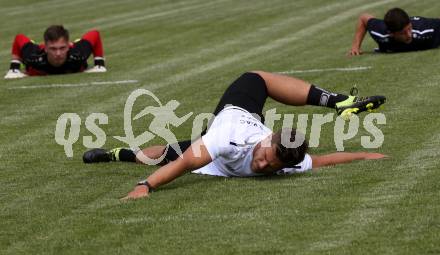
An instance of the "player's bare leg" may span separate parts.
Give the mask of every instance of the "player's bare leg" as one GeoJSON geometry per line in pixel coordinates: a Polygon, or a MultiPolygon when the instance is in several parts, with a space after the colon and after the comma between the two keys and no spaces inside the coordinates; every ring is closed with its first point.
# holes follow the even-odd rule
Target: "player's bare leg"
{"type": "Polygon", "coordinates": [[[92,149],[83,154],[83,159],[84,163],[91,163],[108,162],[115,161],[130,162],[142,164],[146,164],[141,160],[147,158],[154,160],[158,159],[162,156],[166,149],[166,146],[158,145],[145,148],[136,152],[134,150],[127,148],[116,148],[111,150],[107,150],[98,148],[96,149],[92,149]]]}
{"type": "Polygon", "coordinates": [[[259,74],[265,81],[269,96],[275,100],[285,104],[297,106],[302,106],[307,104],[307,99],[311,86],[311,84],[302,80],[293,77],[277,74],[261,71],[253,72],[259,74]]]}
{"type": "Polygon", "coordinates": [[[141,150],[136,153],[136,163],[143,164],[145,163],[142,160],[143,157],[147,157],[147,158],[155,160],[160,158],[165,152],[166,146],[158,145],[156,146],[151,146],[141,150]]]}
{"type": "Polygon", "coordinates": [[[261,71],[255,71],[259,75],[265,80],[268,93],[270,97],[282,103],[296,106],[311,105],[322,106],[336,109],[338,114],[344,119],[348,119],[353,113],[357,114],[364,111],[370,111],[377,108],[387,100],[384,96],[358,97],[331,92],[299,79],[293,77],[261,71]]]}

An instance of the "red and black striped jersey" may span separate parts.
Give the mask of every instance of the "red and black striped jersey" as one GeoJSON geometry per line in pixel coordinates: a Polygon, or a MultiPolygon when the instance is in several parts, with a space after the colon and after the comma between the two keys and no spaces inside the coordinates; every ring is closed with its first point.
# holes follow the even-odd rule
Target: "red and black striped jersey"
{"type": "Polygon", "coordinates": [[[29,42],[24,45],[21,50],[22,61],[26,66],[26,72],[30,75],[60,74],[83,72],[87,67],[87,60],[92,52],[92,47],[90,43],[86,40],[81,40],[75,43],[71,43],[70,46],[67,57],[66,62],[62,65],[58,67],[55,67],[50,64],[47,59],[47,54],[44,49],[44,45],[42,44],[39,45],[32,42],[29,42]]]}

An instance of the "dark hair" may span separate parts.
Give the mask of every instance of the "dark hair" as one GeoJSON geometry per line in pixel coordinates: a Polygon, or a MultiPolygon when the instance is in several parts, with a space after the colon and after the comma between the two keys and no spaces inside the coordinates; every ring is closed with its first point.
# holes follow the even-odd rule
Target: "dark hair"
{"type": "Polygon", "coordinates": [[[392,8],[385,14],[384,21],[386,25],[388,30],[391,32],[397,32],[401,31],[410,23],[410,19],[407,13],[403,10],[399,8],[392,8]]]}
{"type": "Polygon", "coordinates": [[[60,39],[60,38],[64,38],[67,41],[69,41],[69,32],[61,25],[53,25],[49,27],[48,27],[44,33],[44,40],[45,42],[52,41],[56,41],[60,39]]]}
{"type": "Polygon", "coordinates": [[[279,160],[285,164],[285,167],[292,167],[298,164],[304,160],[305,154],[308,149],[308,145],[303,134],[299,132],[298,133],[296,129],[287,129],[283,129],[277,132],[272,135],[271,143],[276,145],[276,155],[279,160]],[[285,146],[288,143],[294,143],[296,138],[304,140],[299,146],[290,148],[285,146]],[[283,142],[282,138],[289,137],[289,141],[283,142]]]}

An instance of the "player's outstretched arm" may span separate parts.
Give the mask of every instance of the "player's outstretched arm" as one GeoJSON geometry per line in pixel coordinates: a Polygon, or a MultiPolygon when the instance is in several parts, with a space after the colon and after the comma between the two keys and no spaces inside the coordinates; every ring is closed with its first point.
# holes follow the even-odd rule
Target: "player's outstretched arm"
{"type": "Polygon", "coordinates": [[[356,56],[362,54],[361,47],[364,38],[367,30],[367,26],[368,20],[375,17],[371,15],[366,13],[359,16],[355,34],[350,51],[349,50],[348,55],[352,56],[356,56]]]}
{"type": "Polygon", "coordinates": [[[389,156],[382,154],[378,153],[358,152],[353,153],[347,152],[339,152],[335,153],[321,155],[311,155],[312,159],[312,168],[314,169],[326,166],[333,165],[348,163],[357,160],[368,160],[381,159],[389,156]]]}
{"type": "MultiPolygon", "coordinates": [[[[211,157],[204,144],[201,138],[195,142],[184,152],[182,156],[175,160],[160,168],[147,178],[146,180],[149,186],[154,189],[158,188],[160,186],[170,182],[187,172],[197,169],[206,165],[212,161],[211,157]]],[[[121,199],[123,200],[136,199],[149,196],[150,189],[147,185],[138,185],[125,197],[121,199]]]]}
{"type": "Polygon", "coordinates": [[[101,73],[107,71],[105,64],[103,45],[99,30],[90,30],[82,36],[81,40],[77,43],[75,43],[75,47],[79,48],[79,54],[81,58],[88,59],[91,53],[93,53],[94,59],[94,67],[91,68],[85,71],[87,73],[101,73]],[[84,40],[88,42],[86,45],[82,45],[84,40]],[[89,48],[91,45],[91,49],[89,48]]]}
{"type": "Polygon", "coordinates": [[[266,84],[268,95],[273,99],[284,104],[296,106],[302,106],[307,104],[307,100],[311,86],[311,84],[307,82],[297,78],[290,76],[274,73],[263,71],[251,71],[257,74],[264,80],[266,84]]]}
{"type": "MultiPolygon", "coordinates": [[[[32,41],[29,38],[22,34],[18,34],[14,39],[14,41],[12,47],[12,57],[9,70],[8,71],[4,77],[6,79],[13,79],[22,78],[27,76],[26,74],[21,72],[20,69],[23,57],[27,57],[23,55],[23,47],[32,41]]],[[[28,51],[25,53],[29,55],[28,51]]]]}

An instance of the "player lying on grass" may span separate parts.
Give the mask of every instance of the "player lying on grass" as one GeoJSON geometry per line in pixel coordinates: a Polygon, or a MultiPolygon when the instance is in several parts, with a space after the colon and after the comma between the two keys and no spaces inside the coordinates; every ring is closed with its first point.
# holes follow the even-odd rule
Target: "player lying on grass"
{"type": "Polygon", "coordinates": [[[163,146],[152,146],[136,153],[132,150],[120,148],[107,151],[103,149],[93,149],[82,155],[85,163],[117,161],[136,162],[145,162],[145,156],[151,159],[158,159],[165,153],[165,157],[161,163],[162,167],[136,186],[134,190],[127,195],[124,199],[134,199],[148,196],[149,192],[171,181],[185,173],[191,171],[197,173],[210,175],[244,177],[302,172],[310,169],[327,165],[344,163],[361,159],[379,159],[385,155],[374,153],[338,153],[321,156],[310,156],[307,152],[308,146],[306,142],[299,143],[295,146],[289,146],[289,142],[295,142],[296,133],[295,129],[285,129],[274,133],[263,124],[263,116],[262,112],[266,99],[270,97],[284,104],[297,106],[308,105],[323,106],[336,109],[339,115],[346,118],[353,113],[357,113],[378,108],[387,99],[383,96],[375,96],[362,98],[329,92],[325,90],[298,79],[291,77],[259,71],[246,73],[233,82],[225,92],[214,112],[215,118],[207,130],[201,137],[192,143],[188,140],[177,143],[183,153],[180,158],[173,145],[163,146]],[[281,134],[287,134],[286,138],[281,134]]]}
{"type": "Polygon", "coordinates": [[[355,35],[349,55],[355,56],[362,54],[361,47],[362,42],[367,31],[379,46],[379,51],[384,53],[414,51],[431,49],[439,47],[440,43],[440,19],[435,18],[413,17],[409,17],[405,11],[399,8],[393,8],[386,13],[383,20],[377,19],[373,16],[369,14],[363,14],[359,17],[355,35]]]}
{"type": "Polygon", "coordinates": [[[74,42],[69,42],[69,32],[63,26],[53,25],[46,29],[44,36],[44,44],[36,44],[23,34],[16,35],[12,47],[12,58],[9,70],[4,78],[7,79],[22,78],[27,76],[74,73],[79,72],[106,72],[104,61],[103,45],[98,31],[92,30],[83,35],[81,39],[74,42]],[[87,60],[92,53],[94,57],[94,67],[86,71],[87,67],[87,60]],[[25,65],[25,73],[20,72],[20,67],[22,63],[25,65]]]}

